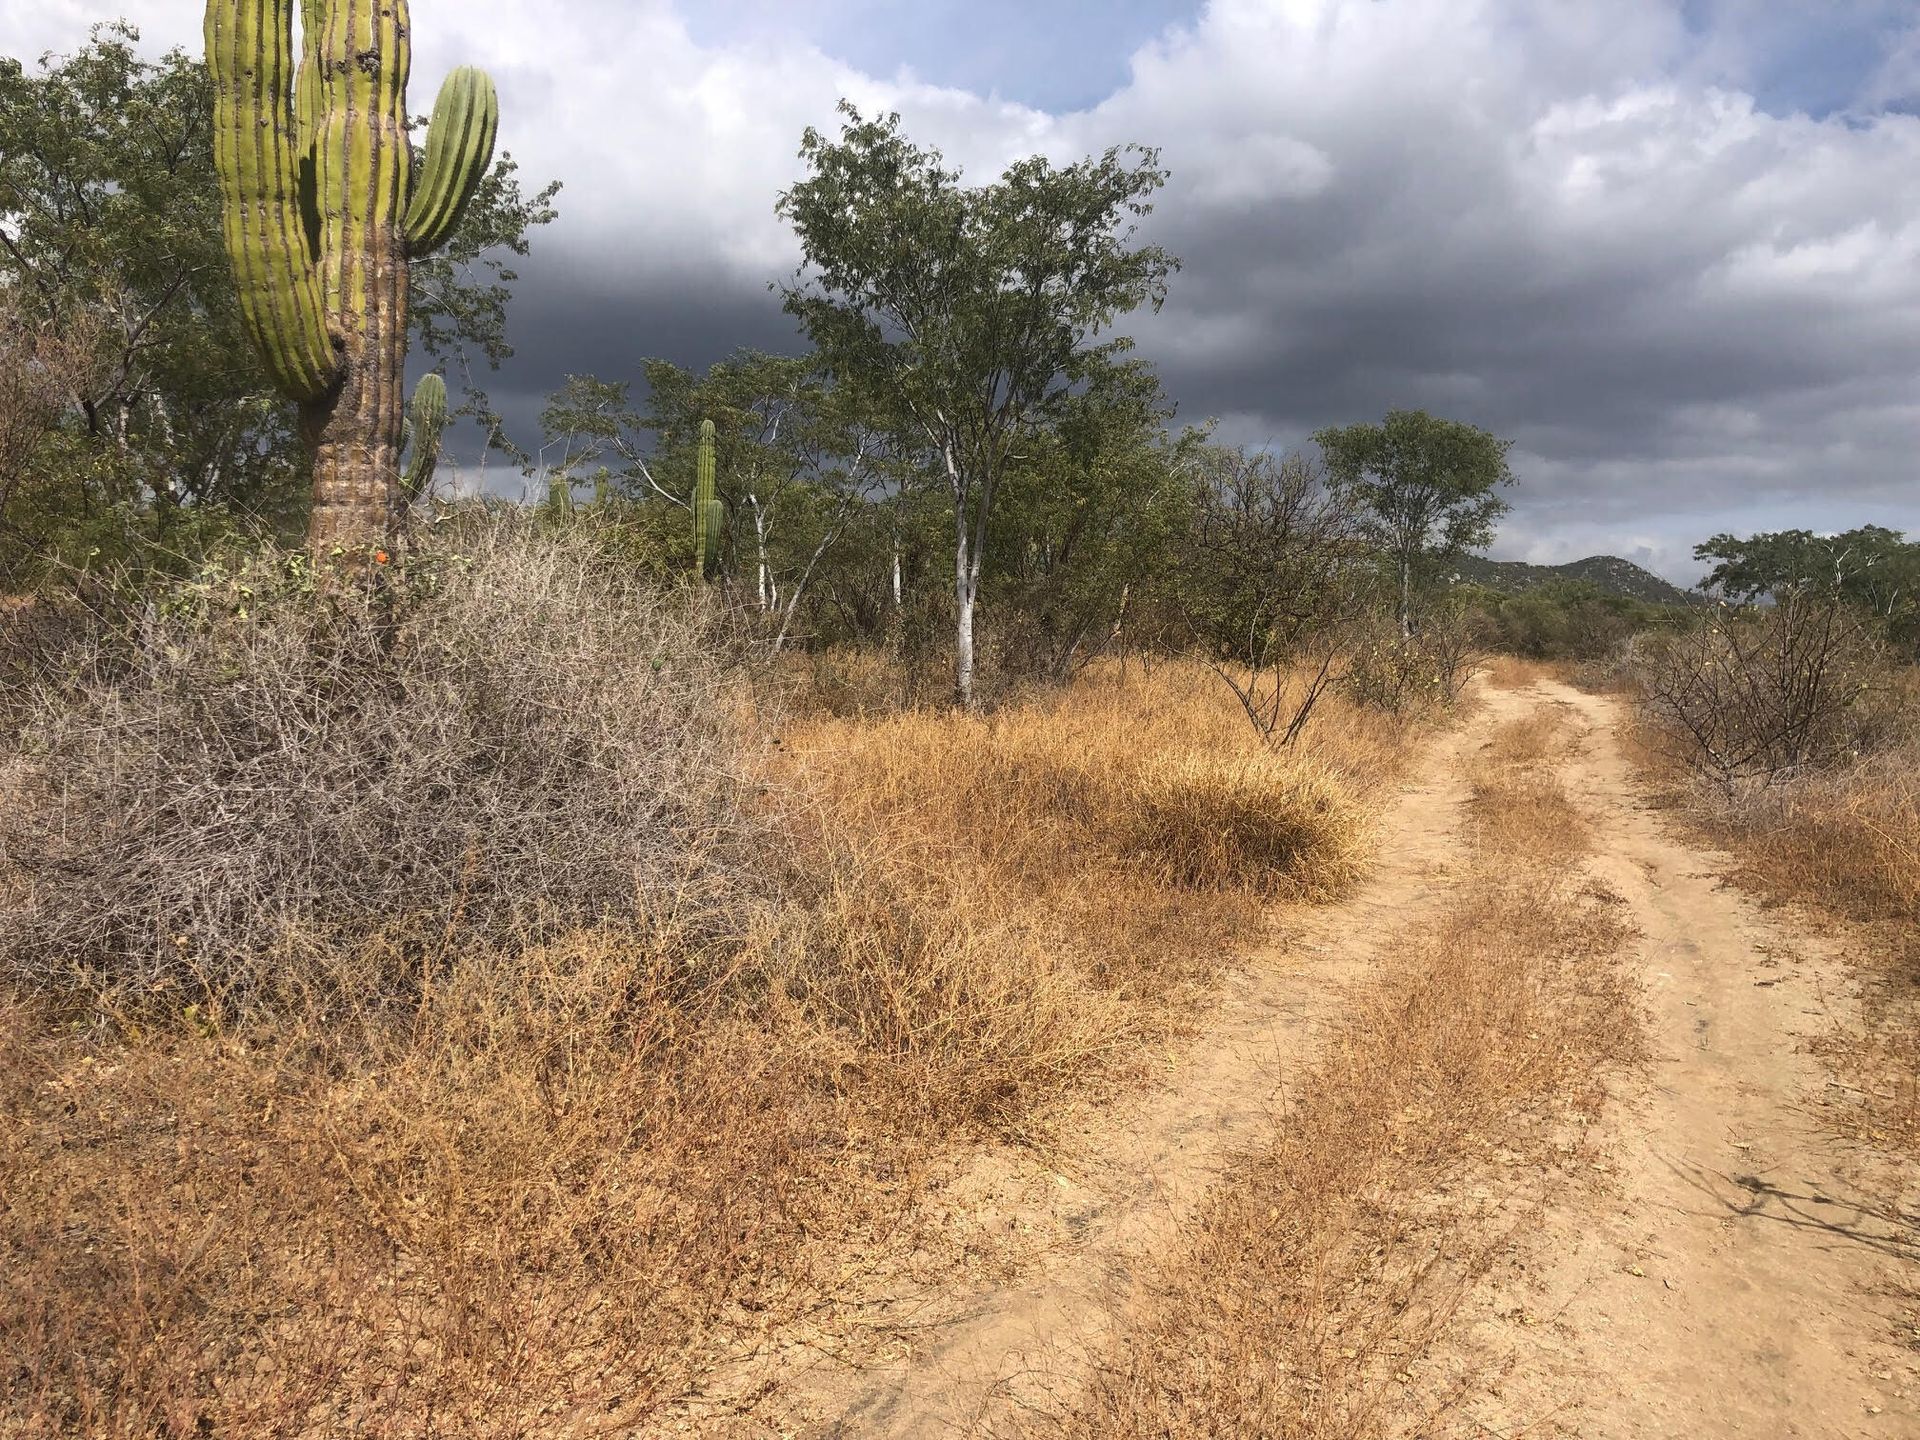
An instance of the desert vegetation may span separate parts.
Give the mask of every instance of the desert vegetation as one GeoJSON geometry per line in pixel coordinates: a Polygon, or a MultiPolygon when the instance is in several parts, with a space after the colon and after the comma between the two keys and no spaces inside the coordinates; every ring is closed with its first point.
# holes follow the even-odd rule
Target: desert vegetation
{"type": "Polygon", "coordinates": [[[1506,1240],[1491,1211],[1447,1204],[1494,1163],[1528,1169],[1527,1214],[1575,1180],[1616,1078],[1642,1053],[1620,899],[1594,876],[1602,841],[1566,774],[1595,725],[1537,697],[1567,660],[1639,697],[1647,750],[1774,883],[1910,930],[1920,898],[1914,758],[1912,548],[1889,531],[1712,540],[1714,605],[1655,604],[1577,581],[1518,594],[1461,578],[1507,508],[1509,442],[1468,421],[1405,408],[1328,420],[1298,452],[1225,443],[1213,422],[1186,425],[1126,330],[1177,285],[1179,259],[1139,232],[1168,173],[1145,146],[969,179],[885,114],[799,135],[800,179],[773,196],[802,264],[772,285],[806,342],[793,355],[738,348],[702,370],[636,351],[627,378],[569,374],[517,440],[476,379],[505,359],[516,264],[556,215],[557,183],[523,192],[492,80],[460,67],[417,120],[406,4],[208,0],[205,53],[149,56],[124,23],[36,64],[0,59],[0,1284],[0,1431],[27,1436],[627,1435],[768,1421],[794,1352],[864,1366],[922,1298],[1027,1273],[1026,1223],[965,1202],[982,1173],[1047,1173],[1215,1036],[1221,1009],[1379,871],[1394,809],[1444,762],[1462,794],[1435,809],[1445,879],[1404,884],[1387,919],[1306,1071],[1155,1260],[1149,1294],[1102,1343],[1054,1433],[1366,1435],[1441,1415],[1475,1383],[1441,1355],[1458,1306],[1506,1240]]]}
{"type": "Polygon", "coordinates": [[[1920,801],[1920,724],[1912,654],[1920,548],[1885,530],[1867,527],[1831,537],[1797,532],[1711,539],[1700,547],[1701,558],[1717,561],[1708,581],[1722,602],[1691,632],[1636,646],[1617,667],[1617,676],[1640,701],[1643,747],[1652,767],[1699,826],[1737,854],[1747,877],[1775,896],[1819,904],[1865,926],[1865,1029],[1828,1038],[1848,1093],[1861,1099],[1863,1129],[1920,1144],[1920,1087],[1910,1057],[1920,1021],[1920,801]]]}

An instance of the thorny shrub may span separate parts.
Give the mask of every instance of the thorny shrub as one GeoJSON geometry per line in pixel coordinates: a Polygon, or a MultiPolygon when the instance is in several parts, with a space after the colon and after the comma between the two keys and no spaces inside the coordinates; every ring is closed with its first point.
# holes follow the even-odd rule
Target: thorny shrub
{"type": "Polygon", "coordinates": [[[1757,613],[1721,608],[1695,630],[1642,648],[1637,680],[1646,713],[1671,756],[1696,775],[1728,791],[1747,784],[1773,785],[1874,749],[1879,713],[1868,702],[1887,670],[1885,651],[1866,619],[1852,608],[1818,596],[1793,593],[1757,613]]]}
{"type": "Polygon", "coordinates": [[[403,971],[422,949],[528,942],[732,887],[740,823],[736,665],[700,605],[641,586],[565,535],[530,542],[512,521],[460,527],[374,568],[365,582],[318,585],[299,553],[259,552],[129,600],[104,602],[11,684],[6,704],[18,733],[0,758],[0,869],[16,898],[0,915],[0,962],[15,979],[213,998],[241,1007],[316,974],[293,962],[386,942],[403,971]]]}

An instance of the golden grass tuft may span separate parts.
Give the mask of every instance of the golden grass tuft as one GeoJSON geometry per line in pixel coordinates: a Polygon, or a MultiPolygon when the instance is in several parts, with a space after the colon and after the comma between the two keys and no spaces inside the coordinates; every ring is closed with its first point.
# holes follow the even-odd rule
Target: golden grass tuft
{"type": "Polygon", "coordinates": [[[1481,668],[1491,686],[1500,690],[1512,690],[1523,689],[1544,679],[1565,679],[1568,667],[1562,662],[1540,660],[1509,654],[1494,654],[1481,661],[1481,668]]]}

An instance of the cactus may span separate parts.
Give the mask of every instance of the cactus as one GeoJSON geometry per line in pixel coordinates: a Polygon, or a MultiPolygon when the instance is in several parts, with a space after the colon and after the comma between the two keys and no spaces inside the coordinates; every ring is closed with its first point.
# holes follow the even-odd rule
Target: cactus
{"type": "Polygon", "coordinates": [[[548,507],[551,518],[557,522],[567,520],[574,513],[574,505],[571,481],[564,474],[554,473],[549,477],[548,507]]]}
{"type": "Polygon", "coordinates": [[[717,566],[720,533],[724,525],[724,505],[715,495],[715,429],[712,420],[701,420],[696,457],[696,483],[690,506],[692,512],[696,574],[702,579],[710,578],[717,566]]]}
{"type": "Polygon", "coordinates": [[[412,396],[403,432],[412,453],[402,479],[402,493],[409,503],[427,493],[431,485],[439,456],[441,439],[447,419],[447,388],[439,373],[430,373],[422,377],[412,396]]]}
{"type": "Polygon", "coordinates": [[[411,185],[412,157],[407,130],[410,22],[407,0],[362,5],[349,0],[300,0],[303,34],[297,74],[293,65],[292,0],[207,0],[205,39],[214,96],[214,146],[224,230],[244,323],[277,386],[301,406],[301,431],[313,461],[309,543],[316,551],[377,542],[390,524],[400,487],[409,262],[445,241],[490,163],[499,110],[493,86],[483,73],[465,68],[448,77],[435,108],[418,186],[411,185]]]}

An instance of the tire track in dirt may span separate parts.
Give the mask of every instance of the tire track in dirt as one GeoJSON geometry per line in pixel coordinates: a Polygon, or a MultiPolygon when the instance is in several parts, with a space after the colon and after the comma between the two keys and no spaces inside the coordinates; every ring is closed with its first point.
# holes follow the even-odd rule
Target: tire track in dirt
{"type": "Polygon", "coordinates": [[[1232,976],[1209,1023],[1182,1050],[1174,1076],[1142,1100],[1105,1120],[1074,1168],[1087,1170],[1064,1198],[1063,1233],[1076,1237],[1011,1284],[985,1287],[916,1316],[916,1342],[897,1362],[851,1374],[837,1365],[782,1384],[780,1434],[816,1437],[919,1437],[983,1433],[1001,1419],[1071,1394],[1134,1290],[1137,1272],[1179,1228],[1237,1151],[1268,1133],[1288,1079],[1307,1065],[1349,985],[1370,968],[1376,951],[1440,901],[1465,853],[1459,835],[1467,792],[1459,757],[1483,742],[1493,717],[1479,712],[1423,755],[1380,822],[1378,866],[1347,900],[1331,906],[1289,908],[1278,920],[1284,934],[1232,976]]]}
{"type": "Polygon", "coordinates": [[[1641,937],[1634,951],[1645,981],[1653,1073],[1624,1085],[1609,1126],[1618,1158],[1614,1195],[1551,1212],[1536,1254],[1551,1257],[1538,1273],[1489,1287],[1466,1349],[1490,1373],[1506,1372],[1495,1394],[1476,1406],[1474,1434],[1588,1437],[1883,1437],[1920,1435],[1920,1357],[1890,1340],[1920,1281],[1920,1228],[1885,1183],[1892,1159],[1850,1149],[1821,1126],[1813,1103],[1826,1079],[1805,1042],[1831,1024],[1850,990],[1837,947],[1730,886],[1726,859],[1672,838],[1645,799],[1618,742],[1619,703],[1544,680],[1535,693],[1576,710],[1591,732],[1561,777],[1595,828],[1591,873],[1624,900],[1641,937]]]}

